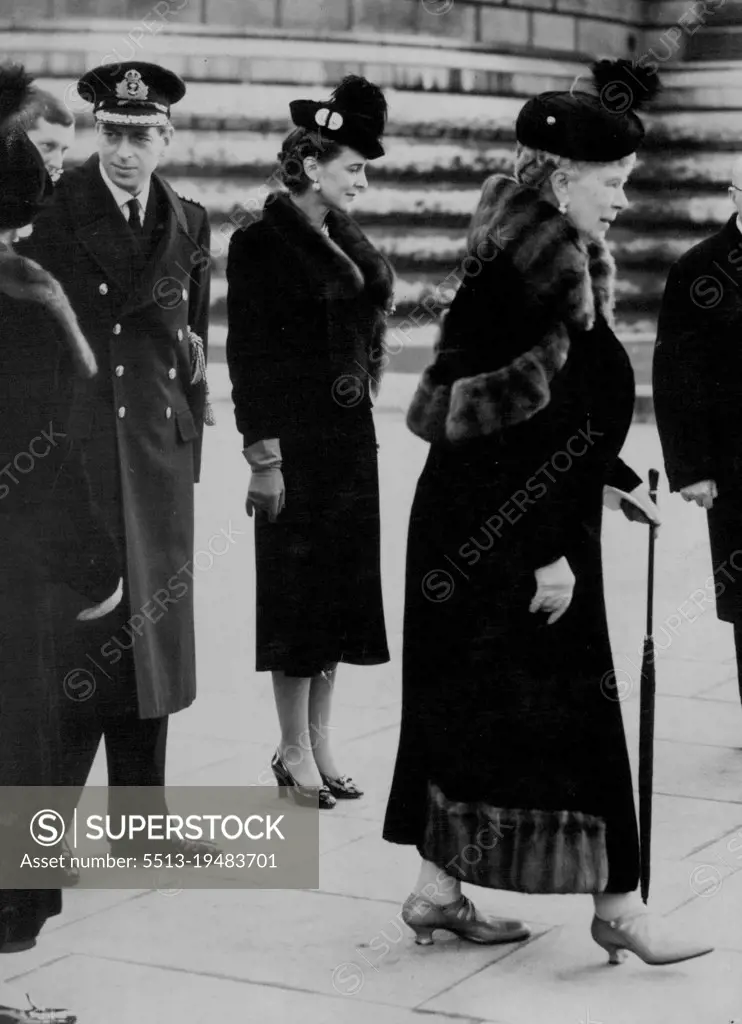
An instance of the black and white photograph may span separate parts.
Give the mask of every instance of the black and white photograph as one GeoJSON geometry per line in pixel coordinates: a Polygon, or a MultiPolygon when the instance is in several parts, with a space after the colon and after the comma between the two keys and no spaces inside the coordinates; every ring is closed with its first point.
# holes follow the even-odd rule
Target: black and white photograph
{"type": "Polygon", "coordinates": [[[742,1024],[742,0],[0,0],[0,1024],[693,1024],[742,1024]]]}

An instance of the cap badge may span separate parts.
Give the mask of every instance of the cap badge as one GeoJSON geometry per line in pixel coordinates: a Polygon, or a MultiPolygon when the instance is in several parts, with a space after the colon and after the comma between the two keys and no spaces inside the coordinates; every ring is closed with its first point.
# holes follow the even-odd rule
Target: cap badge
{"type": "Polygon", "coordinates": [[[337,112],[332,112],[326,107],[322,107],[315,113],[315,122],[321,127],[325,127],[332,131],[338,130],[343,124],[343,118],[341,114],[337,112]]]}
{"type": "Polygon", "coordinates": [[[556,119],[553,115],[549,115],[546,119],[546,123],[551,126],[555,124],[556,123],[556,119]]]}
{"type": "Polygon", "coordinates": [[[149,87],[143,82],[141,74],[137,69],[129,69],[121,80],[116,85],[116,94],[120,99],[127,100],[147,100],[149,92],[149,87]]]}

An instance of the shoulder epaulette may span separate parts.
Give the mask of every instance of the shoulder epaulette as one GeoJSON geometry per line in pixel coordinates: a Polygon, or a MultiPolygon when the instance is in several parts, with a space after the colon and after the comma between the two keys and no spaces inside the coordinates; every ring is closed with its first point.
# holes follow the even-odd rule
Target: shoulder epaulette
{"type": "Polygon", "coordinates": [[[189,203],[202,209],[205,209],[204,205],[200,202],[196,200],[189,196],[184,195],[176,190],[172,190],[176,193],[175,194],[181,201],[189,203]]]}

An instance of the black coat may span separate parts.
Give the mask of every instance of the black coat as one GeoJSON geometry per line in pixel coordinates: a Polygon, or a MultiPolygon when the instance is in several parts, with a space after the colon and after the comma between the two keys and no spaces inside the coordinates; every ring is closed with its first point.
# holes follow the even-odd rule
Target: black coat
{"type": "Polygon", "coordinates": [[[502,229],[497,249],[484,240],[478,261],[456,295],[444,325],[436,363],[425,373],[407,419],[413,430],[433,443],[414,498],[408,541],[403,668],[403,709],[400,745],[384,830],[388,840],[417,845],[424,857],[475,884],[534,892],[628,891],[638,883],[638,852],[631,779],[619,705],[606,697],[613,668],[604,602],[600,542],[603,489],[607,482],[630,490],[640,481],[618,458],[631,421],[635,395],[629,359],[610,328],[612,261],[602,245],[586,251],[565,219],[532,191],[502,177],[488,184],[476,219],[490,229],[502,229]],[[565,556],[577,578],[571,607],[554,626],[527,610],[536,588],[534,570],[565,556]]]}
{"type": "MultiPolygon", "coordinates": [[[[70,702],[57,666],[50,597],[52,582],[66,583],[93,604],[112,594],[119,578],[118,560],[112,540],[94,511],[78,450],[71,446],[64,425],[73,380],[59,371],[60,341],[70,356],[71,372],[86,375],[94,368],[94,358],[61,298],[61,289],[48,275],[6,252],[0,258],[0,567],[0,786],[48,786],[60,783],[59,766],[65,745],[61,707],[70,702]]],[[[60,912],[61,902],[59,891],[0,891],[0,953],[5,943],[35,937],[47,916],[60,912]]],[[[13,839],[0,836],[0,848],[7,853],[13,839]]]]}
{"type": "Polygon", "coordinates": [[[393,275],[390,267],[350,218],[335,212],[328,216],[329,237],[314,229],[290,199],[280,194],[267,203],[261,220],[233,235],[228,258],[228,359],[238,428],[247,446],[258,440],[278,438],[281,446],[287,505],[273,525],[259,515],[256,519],[257,610],[257,670],[281,670],[296,676],[314,675],[335,661],[374,665],[388,660],[381,593],[377,453],[370,401],[384,363],[383,339],[386,315],[391,302],[393,275]]]}
{"type": "Polygon", "coordinates": [[[119,545],[127,592],[113,623],[98,631],[89,627],[79,631],[69,651],[70,667],[81,664],[95,673],[100,693],[112,694],[119,687],[122,706],[132,704],[143,718],[164,716],[190,705],[196,694],[193,605],[194,482],[198,479],[204,394],[202,384],[192,386],[187,330],[189,326],[206,341],[209,294],[209,226],[205,209],[179,197],[155,174],[144,225],[150,251],[139,255],[134,237],[101,177],[96,155],[83,166],[64,175],[50,208],[36,220],[26,251],[61,279],[102,369],[96,378],[76,387],[69,422],[69,433],[81,442],[95,497],[119,545]]]}
{"type": "Polygon", "coordinates": [[[719,232],[690,249],[670,268],[659,319],[653,370],[654,407],[671,491],[709,478],[716,482],[719,494],[708,516],[714,579],[707,581],[710,596],[715,593],[719,619],[735,622],[742,621],[742,512],[742,259],[742,238],[733,216],[719,232]]]}

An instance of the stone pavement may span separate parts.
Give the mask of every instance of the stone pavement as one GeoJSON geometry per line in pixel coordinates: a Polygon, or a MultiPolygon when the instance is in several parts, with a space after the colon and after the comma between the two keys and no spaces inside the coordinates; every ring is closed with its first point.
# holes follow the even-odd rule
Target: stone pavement
{"type": "MultiPolygon", "coordinates": [[[[0,959],[0,980],[10,980],[40,1004],[71,1006],[82,1024],[255,1024],[292,1019],[314,1024],[476,1024],[722,1024],[742,1020],[742,714],[737,693],[731,632],[697,593],[711,572],[703,513],[665,492],[660,499],[666,521],[659,538],[656,612],[658,665],[655,825],[652,905],[680,930],[712,936],[718,948],[712,955],[679,967],[649,968],[633,957],[616,971],[588,935],[592,901],[583,897],[540,897],[480,890],[472,893],[483,910],[527,919],[534,936],[527,944],[483,949],[438,933],[433,948],[416,947],[397,914],[416,874],[416,852],[382,843],[380,829],[394,758],[399,715],[402,588],[407,512],[427,447],[404,428],[402,410],[414,379],[389,381],[377,412],[381,457],[385,589],[393,662],[380,668],[343,667],[338,681],[336,725],[342,766],[364,784],[366,797],[321,815],[321,867],[319,891],[185,891],[169,896],[153,891],[70,891],[62,915],[47,926],[35,951],[0,959]]],[[[277,738],[269,677],[253,673],[253,540],[242,509],[247,476],[228,404],[219,400],[217,427],[206,432],[204,478],[198,489],[197,549],[230,523],[243,533],[229,552],[196,578],[200,696],[194,707],[172,719],[169,754],[170,783],[252,785],[265,773],[277,738]]],[[[605,547],[608,601],[616,658],[615,696],[621,697],[632,754],[636,751],[640,650],[643,628],[647,530],[607,512],[605,547]]],[[[637,424],[627,442],[626,459],[644,475],[650,465],[661,465],[654,427],[637,424]]],[[[100,758],[92,782],[106,781],[100,758]]]]}

